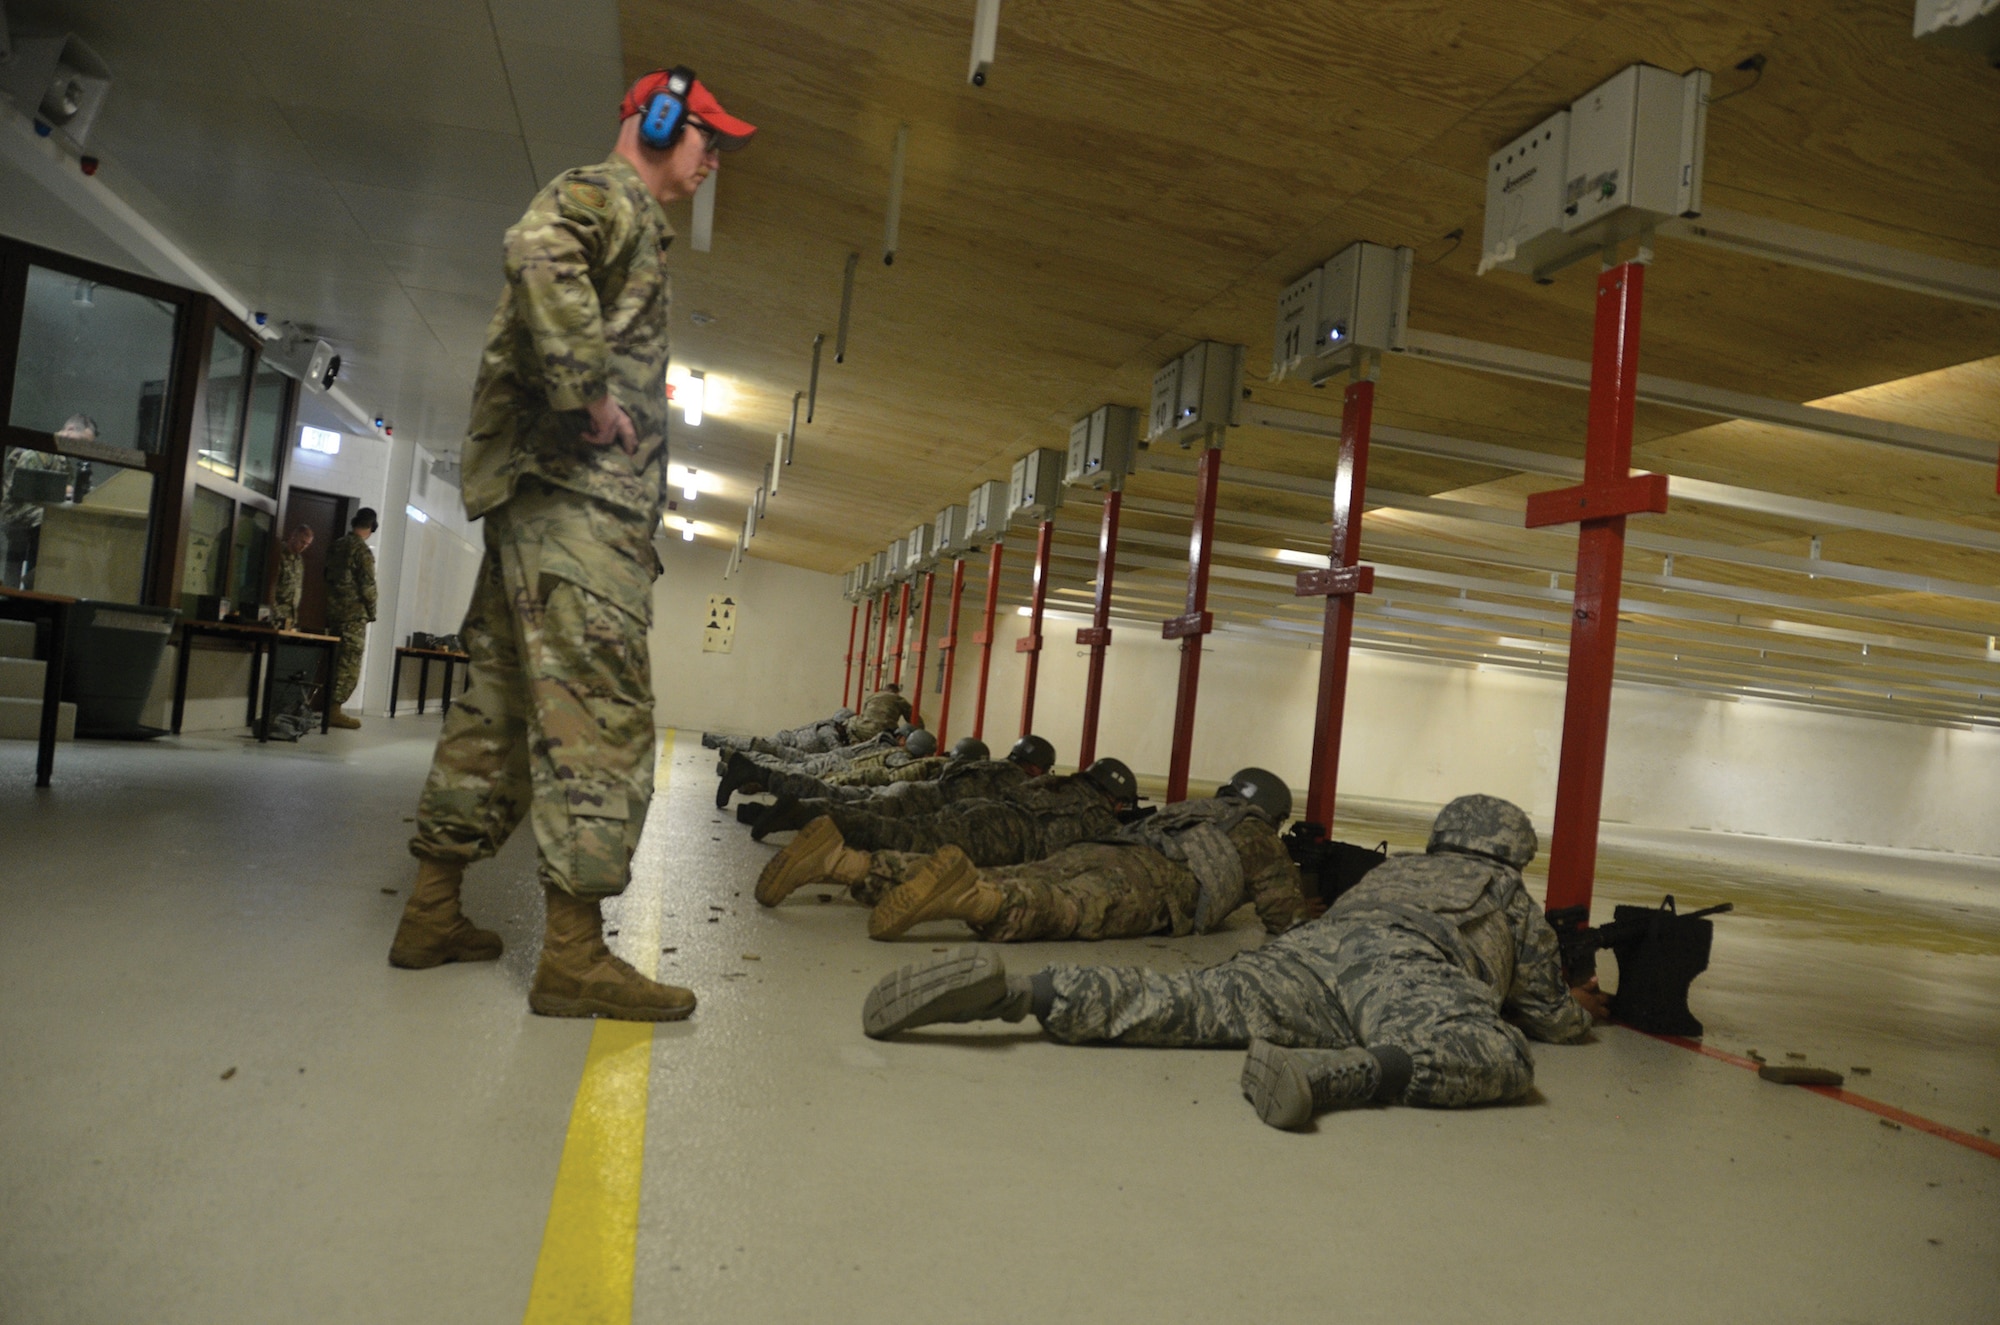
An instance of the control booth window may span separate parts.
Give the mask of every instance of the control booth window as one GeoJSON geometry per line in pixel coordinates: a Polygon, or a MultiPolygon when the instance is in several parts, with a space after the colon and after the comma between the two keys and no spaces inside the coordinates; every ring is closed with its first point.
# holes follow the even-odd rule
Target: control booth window
{"type": "Polygon", "coordinates": [[[195,441],[199,466],[223,477],[237,479],[243,443],[243,424],[249,393],[250,350],[245,344],[218,328],[213,336],[200,412],[195,421],[195,441]]]}
{"type": "Polygon", "coordinates": [[[0,582],[13,588],[114,602],[138,602],[142,598],[155,483],[150,472],[23,446],[9,446],[0,455],[0,582]]]}
{"type": "Polygon", "coordinates": [[[9,420],[14,427],[45,434],[88,429],[96,442],[155,455],[163,450],[179,310],[173,303],[32,264],[28,269],[19,348],[9,420]]]}

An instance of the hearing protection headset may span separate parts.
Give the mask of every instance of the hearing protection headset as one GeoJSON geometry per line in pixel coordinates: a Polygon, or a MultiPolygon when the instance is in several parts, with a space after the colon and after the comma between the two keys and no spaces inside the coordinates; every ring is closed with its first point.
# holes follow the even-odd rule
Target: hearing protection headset
{"type": "Polygon", "coordinates": [[[696,80],[695,72],[684,66],[677,66],[668,72],[666,86],[650,96],[642,114],[639,137],[648,148],[664,151],[672,148],[678,141],[686,126],[688,115],[687,98],[696,80]]]}

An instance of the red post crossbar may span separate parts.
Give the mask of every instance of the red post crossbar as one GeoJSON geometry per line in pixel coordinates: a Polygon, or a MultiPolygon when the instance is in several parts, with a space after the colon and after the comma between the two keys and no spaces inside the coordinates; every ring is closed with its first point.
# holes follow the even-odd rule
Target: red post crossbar
{"type": "Polygon", "coordinates": [[[1579,487],[1541,495],[1530,503],[1529,526],[1580,520],[1567,690],[1546,904],[1550,908],[1589,904],[1592,895],[1615,660],[1626,515],[1666,509],[1665,476],[1629,474],[1640,338],[1644,266],[1630,261],[1600,273],[1597,290],[1584,481],[1579,487]]]}
{"type": "Polygon", "coordinates": [[[960,607],[965,577],[964,558],[955,558],[954,563],[951,593],[946,631],[937,641],[942,672],[942,695],[937,733],[937,737],[941,750],[946,743],[955,671],[955,662],[960,621],[960,607]]]}
{"type": "Polygon", "coordinates": [[[1345,392],[1340,445],[1332,496],[1330,569],[1299,574],[1295,596],[1325,596],[1320,681],[1305,818],[1332,833],[1356,595],[1373,591],[1373,568],[1358,566],[1375,382],[1366,380],[1351,382],[1345,392]]]}
{"type": "Polygon", "coordinates": [[[1035,561],[1033,566],[1029,632],[1025,638],[1016,641],[1015,650],[1026,655],[1022,702],[1020,735],[1027,736],[1032,730],[1038,675],[1039,656],[1043,642],[1042,630],[1049,562],[1052,552],[1053,520],[1044,520],[1039,528],[1035,561]]]}
{"type": "Polygon", "coordinates": [[[902,679],[903,665],[907,639],[907,623],[911,594],[911,584],[905,579],[900,588],[897,615],[897,639],[892,656],[894,660],[891,681],[900,686],[902,679]]]}
{"type": "Polygon", "coordinates": [[[854,647],[861,605],[857,602],[851,606],[850,633],[846,651],[841,706],[845,708],[848,704],[848,697],[852,684],[855,658],[854,647]]]}
{"type": "Polygon", "coordinates": [[[873,690],[879,692],[882,687],[887,642],[886,638],[889,610],[890,593],[886,588],[881,595],[877,628],[877,639],[874,683],[873,690]]]}
{"type": "Polygon", "coordinates": [[[1186,800],[1203,637],[1213,629],[1213,616],[1205,609],[1213,551],[1213,531],[1221,452],[1212,446],[1204,451],[1199,466],[1197,502],[1191,531],[1190,562],[1185,615],[1162,623],[1162,637],[1181,639],[1181,661],[1167,792],[1168,803],[1186,800]]]}
{"type": "Polygon", "coordinates": [[[992,545],[985,594],[983,626],[973,639],[981,648],[978,682],[976,692],[974,724],[972,734],[975,739],[982,739],[1002,562],[1004,549],[1001,541],[996,539],[992,545]]]}
{"type": "Polygon", "coordinates": [[[869,638],[874,628],[874,598],[864,598],[863,609],[864,613],[860,639],[859,665],[854,678],[854,697],[849,706],[858,711],[866,694],[869,638]]]}
{"type": "Polygon", "coordinates": [[[913,724],[921,723],[922,716],[923,690],[935,576],[935,571],[926,571],[917,630],[916,668],[911,696],[913,724]]]}
{"type": "Polygon", "coordinates": [[[1078,768],[1086,768],[1094,761],[1106,651],[1113,635],[1108,625],[1123,491],[1114,489],[1106,494],[1102,510],[1092,626],[1077,630],[1076,640],[1090,648],[1078,759],[1078,768]]]}

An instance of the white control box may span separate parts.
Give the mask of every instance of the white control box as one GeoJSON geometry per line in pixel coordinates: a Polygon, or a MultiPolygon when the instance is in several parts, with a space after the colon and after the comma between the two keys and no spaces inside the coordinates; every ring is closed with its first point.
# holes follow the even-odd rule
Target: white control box
{"type": "Polygon", "coordinates": [[[928,569],[935,560],[935,532],[932,525],[927,522],[913,528],[903,541],[905,550],[905,565],[912,572],[920,572],[928,569]]]}
{"type": "Polygon", "coordinates": [[[1244,346],[1203,340],[1156,373],[1149,416],[1148,442],[1171,440],[1185,447],[1198,440],[1206,441],[1239,422],[1244,346]]]}
{"type": "Polygon", "coordinates": [[[905,539],[899,538],[891,542],[886,553],[885,578],[888,584],[898,584],[907,578],[907,563],[905,539]]]}
{"type": "Polygon", "coordinates": [[[1562,230],[1570,113],[1564,108],[1491,155],[1489,159],[1480,275],[1495,267],[1530,274],[1563,256],[1576,245],[1562,230]]]}
{"type": "Polygon", "coordinates": [[[1316,382],[1353,365],[1360,355],[1401,349],[1407,322],[1413,250],[1361,242],[1350,245],[1313,271],[1293,282],[1279,297],[1273,344],[1273,381],[1303,368],[1316,382]]]}
{"type": "Polygon", "coordinates": [[[1116,491],[1122,489],[1124,480],[1133,470],[1137,442],[1138,410],[1130,406],[1104,405],[1072,425],[1064,475],[1066,483],[1116,491]]]}
{"type": "Polygon", "coordinates": [[[999,538],[1005,533],[1008,515],[1007,511],[1008,485],[999,480],[990,480],[972,489],[967,501],[968,521],[968,543],[999,538]]]}
{"type": "Polygon", "coordinates": [[[1040,521],[1052,519],[1061,502],[1062,476],[1066,457],[1064,452],[1045,448],[1032,451],[1015,462],[1011,472],[1008,495],[1008,518],[1025,518],[1040,521]]]}
{"type": "Polygon", "coordinates": [[[874,554],[869,563],[869,574],[866,588],[872,592],[880,592],[888,583],[888,553],[885,549],[874,554]]]}
{"type": "Polygon", "coordinates": [[[940,511],[933,524],[933,544],[938,557],[955,556],[969,548],[971,541],[967,509],[966,505],[954,504],[940,511]]]}

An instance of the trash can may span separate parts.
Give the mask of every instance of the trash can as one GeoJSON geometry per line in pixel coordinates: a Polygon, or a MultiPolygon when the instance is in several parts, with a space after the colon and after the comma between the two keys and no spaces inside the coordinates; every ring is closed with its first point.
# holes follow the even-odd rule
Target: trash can
{"type": "Polygon", "coordinates": [[[73,606],[64,673],[64,698],[77,704],[76,736],[85,738],[148,739],[165,734],[165,729],[143,725],[140,719],[152,691],[170,634],[179,615],[176,609],[82,600],[73,606]]]}

